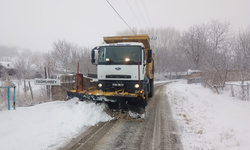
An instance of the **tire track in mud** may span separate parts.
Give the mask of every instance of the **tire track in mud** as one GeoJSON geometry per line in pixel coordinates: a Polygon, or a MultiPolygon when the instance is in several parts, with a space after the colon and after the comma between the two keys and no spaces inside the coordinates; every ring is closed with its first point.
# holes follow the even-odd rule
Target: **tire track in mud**
{"type": "Polygon", "coordinates": [[[151,98],[149,100],[146,110],[147,111],[145,121],[137,120],[127,119],[126,114],[121,114],[120,118],[107,122],[103,123],[99,123],[98,126],[91,127],[91,128],[84,132],[75,139],[74,139],[67,145],[60,150],[69,150],[67,149],[76,150],[114,150],[118,149],[127,150],[136,150],[140,149],[151,150],[169,150],[183,150],[181,143],[179,136],[178,138],[177,129],[175,123],[172,117],[171,109],[167,98],[165,86],[167,83],[155,84],[155,95],[151,98]]]}

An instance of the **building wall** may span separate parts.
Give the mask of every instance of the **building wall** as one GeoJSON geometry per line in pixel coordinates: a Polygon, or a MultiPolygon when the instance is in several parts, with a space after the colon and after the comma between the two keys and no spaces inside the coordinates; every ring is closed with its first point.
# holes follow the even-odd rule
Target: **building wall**
{"type": "Polygon", "coordinates": [[[226,81],[235,81],[248,80],[249,82],[250,78],[250,72],[248,72],[245,70],[233,70],[228,72],[226,81]]]}

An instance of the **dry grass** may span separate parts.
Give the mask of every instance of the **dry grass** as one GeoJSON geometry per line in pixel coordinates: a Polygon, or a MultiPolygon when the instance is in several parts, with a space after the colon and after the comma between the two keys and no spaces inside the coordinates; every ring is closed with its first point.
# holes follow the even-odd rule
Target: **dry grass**
{"type": "MultiPolygon", "coordinates": [[[[30,92],[27,92],[26,94],[23,92],[17,92],[16,95],[16,107],[23,107],[34,106],[34,105],[50,101],[48,97],[45,89],[40,89],[42,90],[37,91],[34,93],[33,94],[33,101],[30,92]]],[[[7,89],[0,89],[0,111],[9,109],[8,108],[8,100],[7,89]]],[[[13,90],[10,90],[10,104],[11,110],[13,107],[13,90]]]]}

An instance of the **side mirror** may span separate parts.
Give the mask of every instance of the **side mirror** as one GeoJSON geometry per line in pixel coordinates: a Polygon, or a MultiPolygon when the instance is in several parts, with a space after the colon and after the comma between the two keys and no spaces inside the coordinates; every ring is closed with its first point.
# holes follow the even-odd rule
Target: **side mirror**
{"type": "Polygon", "coordinates": [[[152,59],[152,50],[150,49],[148,50],[147,59],[147,63],[151,63],[152,59]]]}
{"type": "Polygon", "coordinates": [[[95,62],[95,52],[96,46],[93,50],[92,48],[91,55],[91,63],[94,64],[95,62]]]}

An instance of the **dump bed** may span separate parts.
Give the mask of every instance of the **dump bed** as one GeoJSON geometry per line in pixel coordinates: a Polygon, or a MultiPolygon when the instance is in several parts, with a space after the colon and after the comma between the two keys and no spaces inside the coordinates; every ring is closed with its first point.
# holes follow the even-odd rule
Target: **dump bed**
{"type": "Polygon", "coordinates": [[[150,49],[150,40],[148,36],[149,35],[143,34],[145,35],[140,35],[124,36],[116,36],[108,37],[104,37],[104,41],[108,44],[113,43],[128,42],[140,42],[144,44],[145,48],[146,49],[150,49]]]}
{"type": "MultiPolygon", "coordinates": [[[[108,44],[114,43],[129,42],[139,42],[143,43],[143,44],[145,47],[144,52],[145,50],[146,59],[148,55],[148,51],[150,48],[150,40],[147,34],[143,34],[141,35],[136,35],[122,36],[118,36],[104,37],[104,41],[108,44]]],[[[152,61],[151,63],[147,63],[146,68],[146,74],[149,79],[153,79],[154,77],[154,53],[152,57],[152,61]]]]}

